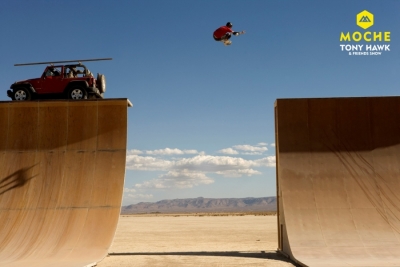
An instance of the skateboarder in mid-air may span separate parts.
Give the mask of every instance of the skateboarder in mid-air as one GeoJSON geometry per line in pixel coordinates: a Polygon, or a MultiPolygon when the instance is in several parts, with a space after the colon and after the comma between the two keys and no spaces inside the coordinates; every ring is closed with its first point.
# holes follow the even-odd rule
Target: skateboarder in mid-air
{"type": "Polygon", "coordinates": [[[213,34],[214,40],[223,42],[225,46],[230,45],[232,44],[231,40],[228,40],[231,38],[232,34],[236,36],[240,35],[245,33],[245,31],[237,32],[233,31],[232,28],[232,24],[233,23],[230,22],[226,23],[226,26],[222,26],[215,30],[213,34]]]}

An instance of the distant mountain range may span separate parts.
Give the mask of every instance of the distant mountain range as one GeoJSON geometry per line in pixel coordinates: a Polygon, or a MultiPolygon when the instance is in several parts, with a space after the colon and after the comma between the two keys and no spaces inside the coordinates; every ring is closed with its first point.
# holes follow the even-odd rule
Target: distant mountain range
{"type": "Polygon", "coordinates": [[[196,213],[207,212],[247,212],[276,211],[277,209],[276,197],[246,198],[209,198],[197,197],[199,198],[185,199],[162,200],[157,202],[143,202],[136,204],[125,206],[122,207],[121,214],[155,213],[155,212],[166,213],[191,213],[198,212],[196,213]]]}

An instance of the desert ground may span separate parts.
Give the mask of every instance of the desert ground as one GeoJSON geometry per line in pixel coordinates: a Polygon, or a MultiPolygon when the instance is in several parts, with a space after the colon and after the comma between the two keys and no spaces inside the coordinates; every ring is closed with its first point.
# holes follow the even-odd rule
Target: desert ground
{"type": "Polygon", "coordinates": [[[264,266],[277,266],[282,267],[297,266],[276,252],[277,246],[277,215],[247,214],[150,214],[148,215],[122,215],[119,221],[116,235],[107,257],[97,264],[98,267],[159,266],[168,267],[193,266],[249,266],[253,267],[264,266]]]}

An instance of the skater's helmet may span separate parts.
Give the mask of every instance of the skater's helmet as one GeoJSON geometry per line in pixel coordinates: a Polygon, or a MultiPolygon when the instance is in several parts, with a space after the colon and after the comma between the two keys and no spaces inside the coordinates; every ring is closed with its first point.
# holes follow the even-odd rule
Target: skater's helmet
{"type": "Polygon", "coordinates": [[[231,22],[227,22],[226,25],[227,27],[232,28],[232,26],[233,26],[231,22]]]}

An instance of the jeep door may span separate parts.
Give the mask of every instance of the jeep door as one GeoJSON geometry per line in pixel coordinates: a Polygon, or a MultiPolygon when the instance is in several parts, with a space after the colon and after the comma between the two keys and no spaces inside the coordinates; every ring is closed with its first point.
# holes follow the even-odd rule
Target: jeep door
{"type": "Polygon", "coordinates": [[[41,92],[45,94],[56,94],[63,93],[65,87],[67,82],[64,77],[63,67],[61,66],[48,66],[42,76],[42,88],[41,92]]]}

